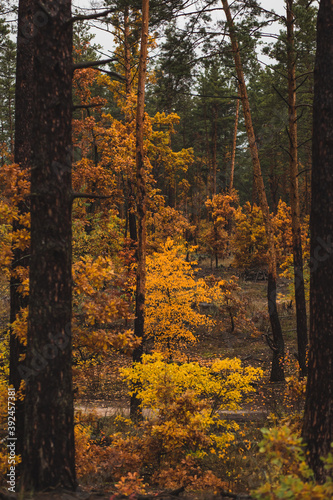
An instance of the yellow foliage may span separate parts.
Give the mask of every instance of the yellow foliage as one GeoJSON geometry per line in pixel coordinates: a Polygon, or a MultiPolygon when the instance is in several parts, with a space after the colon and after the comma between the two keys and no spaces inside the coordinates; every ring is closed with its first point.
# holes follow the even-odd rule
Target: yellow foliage
{"type": "Polygon", "coordinates": [[[234,410],[238,409],[243,395],[253,391],[251,383],[263,375],[262,370],[252,367],[242,367],[241,360],[237,358],[217,359],[202,366],[198,363],[168,363],[163,360],[162,354],[156,353],[152,355],[144,355],[141,363],[136,363],[132,368],[123,368],[122,373],[128,382],[141,387],[138,391],[138,396],[142,401],[142,406],[146,408],[153,408],[158,407],[161,411],[161,405],[169,406],[174,398],[180,396],[187,390],[194,391],[195,398],[205,398],[207,404],[214,405],[214,409],[234,410]]]}
{"type": "Polygon", "coordinates": [[[27,346],[27,339],[28,317],[28,307],[25,308],[20,310],[15,320],[12,325],[13,332],[23,345],[27,346]]]}
{"type": "Polygon", "coordinates": [[[255,203],[252,207],[249,201],[242,207],[237,208],[235,215],[235,230],[233,235],[232,244],[234,255],[234,266],[242,268],[247,268],[264,266],[267,262],[267,242],[264,223],[261,210],[255,203]]]}
{"type": "Polygon", "coordinates": [[[186,173],[188,168],[194,161],[194,153],[192,148],[183,149],[175,153],[171,147],[171,134],[175,133],[174,126],[179,123],[180,119],[178,115],[174,113],[167,115],[164,113],[158,113],[152,118],[150,118],[153,129],[148,147],[148,155],[152,164],[160,170],[165,172],[165,176],[170,185],[176,188],[177,184],[181,182],[180,175],[186,173]]]}
{"type": "Polygon", "coordinates": [[[154,340],[155,349],[165,351],[172,355],[178,347],[188,343],[195,343],[196,339],[193,332],[194,327],[200,325],[213,325],[212,320],[198,312],[199,302],[210,301],[209,288],[203,279],[195,279],[192,263],[186,261],[184,256],[185,250],[181,245],[174,244],[169,238],[162,247],[162,251],[147,257],[146,306],[146,314],[145,325],[146,335],[154,340]]]}
{"type": "MultiPolygon", "coordinates": [[[[223,457],[234,438],[234,434],[238,429],[236,422],[220,420],[219,410],[234,409],[239,408],[242,397],[253,390],[251,383],[263,375],[261,370],[249,367],[242,367],[240,359],[215,360],[202,366],[198,363],[169,363],[164,361],[160,353],[143,356],[142,363],[137,363],[131,368],[126,368],[121,371],[131,388],[134,384],[136,394],[141,400],[141,407],[150,411],[150,418],[139,425],[135,436],[130,436],[125,439],[121,438],[122,448],[140,452],[141,467],[154,467],[153,481],[162,486],[172,485],[172,479],[168,480],[168,471],[172,473],[171,477],[178,478],[179,484],[208,487],[208,478],[215,479],[210,487],[218,486],[220,480],[212,475],[202,473],[199,466],[201,461],[208,455],[217,455],[223,457]]],[[[116,437],[113,445],[121,446],[116,437]]]]}

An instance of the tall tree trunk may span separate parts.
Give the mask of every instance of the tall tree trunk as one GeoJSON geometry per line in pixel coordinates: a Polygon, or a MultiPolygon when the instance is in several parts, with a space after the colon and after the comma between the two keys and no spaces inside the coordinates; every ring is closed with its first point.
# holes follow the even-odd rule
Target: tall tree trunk
{"type": "Polygon", "coordinates": [[[71,17],[71,0],[64,0],[42,10],[38,0],[34,0],[33,5],[40,21],[34,27],[33,102],[34,106],[32,124],[31,215],[31,254],[27,357],[25,363],[26,394],[25,403],[25,446],[23,458],[23,489],[37,491],[59,486],[68,489],[76,489],[75,470],[71,342],[71,294],[72,290],[71,263],[72,239],[71,216],[72,195],[71,186],[71,170],[72,70],[72,25],[69,21],[71,17]]]}
{"type": "MultiPolygon", "coordinates": [[[[32,23],[32,0],[21,0],[19,4],[18,19],[16,75],[15,100],[15,137],[14,160],[21,170],[26,171],[31,167],[31,148],[32,132],[31,128],[32,116],[33,55],[32,44],[32,38],[23,30],[27,24],[32,23]]],[[[28,298],[23,296],[18,290],[21,282],[16,272],[19,266],[27,268],[29,264],[30,249],[13,248],[13,259],[11,265],[10,294],[10,325],[14,322],[21,309],[28,306],[28,298]]],[[[20,371],[20,359],[25,352],[25,348],[11,330],[10,341],[10,367],[9,382],[18,392],[22,379],[20,371]]],[[[24,421],[24,402],[18,398],[16,402],[16,455],[22,455],[23,451],[24,421]]],[[[28,210],[27,202],[20,202],[18,209],[20,214],[24,215],[28,210]]],[[[13,232],[20,231],[23,227],[16,218],[13,223],[13,232]]]]}
{"type": "Polygon", "coordinates": [[[212,134],[212,185],[211,190],[212,188],[211,194],[212,198],[217,192],[217,116],[218,112],[217,105],[213,105],[213,111],[212,134]]]}
{"type": "MultiPolygon", "coordinates": [[[[145,88],[147,65],[148,43],[149,15],[149,0],[142,0],[142,24],[141,43],[139,67],[136,124],[136,162],[137,184],[137,218],[138,236],[137,259],[136,284],[136,304],[134,330],[135,336],[141,339],[141,344],[133,351],[133,362],[141,362],[143,353],[145,333],[144,327],[146,284],[146,187],[144,157],[144,129],[145,95],[145,88]]],[[[139,398],[134,394],[131,398],[130,415],[134,421],[141,417],[140,404],[139,398]]]]}
{"type": "Polygon", "coordinates": [[[274,236],[264,184],[262,176],[258,151],[252,121],[249,103],[243,70],[240,56],[239,49],[229,5],[227,0],[222,0],[222,5],[227,19],[237,75],[242,103],[246,129],[248,138],[252,161],[255,183],[260,205],[263,215],[269,250],[268,255],[269,260],[268,267],[268,307],[273,337],[273,341],[269,343],[273,352],[273,357],[270,381],[284,381],[284,370],[283,366],[284,358],[284,342],[277,309],[276,296],[276,286],[277,274],[276,255],[274,241],[274,236]]]}
{"type": "Polygon", "coordinates": [[[327,473],[320,458],[329,455],[333,438],[333,269],[333,244],[332,240],[333,228],[333,143],[332,139],[333,109],[332,89],[333,85],[333,41],[332,37],[333,23],[333,4],[331,0],[321,0],[319,9],[317,25],[317,49],[314,76],[313,139],[312,196],[310,224],[311,241],[310,248],[311,273],[310,278],[310,341],[308,375],[303,430],[303,437],[307,445],[309,463],[318,480],[323,480],[327,473]]]}
{"type": "MultiPolygon", "coordinates": [[[[129,41],[130,32],[129,6],[125,5],[124,10],[124,59],[125,81],[125,86],[126,98],[130,98],[132,90],[131,73],[131,62],[130,39],[129,41]]],[[[127,179],[127,195],[128,197],[127,202],[128,214],[127,212],[128,220],[130,237],[132,241],[132,248],[136,247],[137,237],[136,212],[135,187],[131,172],[128,172],[127,179]]],[[[131,112],[128,110],[125,114],[125,122],[129,125],[132,119],[131,112]]]]}
{"type": "Polygon", "coordinates": [[[307,321],[304,280],[300,215],[298,177],[297,121],[296,96],[296,74],[295,67],[296,61],[294,45],[294,25],[293,0],[286,0],[287,20],[287,49],[288,83],[289,131],[289,166],[290,188],[290,198],[292,225],[293,259],[297,330],[298,354],[298,359],[301,377],[305,376],[307,372],[306,353],[308,341],[307,340],[307,321]]]}
{"type": "Polygon", "coordinates": [[[212,173],[211,168],[211,154],[209,145],[208,128],[207,111],[207,107],[206,100],[204,100],[204,113],[205,135],[205,141],[207,168],[207,180],[206,193],[206,197],[209,198],[211,194],[212,173]]]}
{"type": "Polygon", "coordinates": [[[238,89],[238,97],[236,105],[235,120],[233,139],[232,151],[231,156],[230,180],[229,183],[229,191],[230,193],[233,189],[234,181],[235,159],[236,155],[237,137],[239,115],[240,95],[239,86],[238,89]]]}

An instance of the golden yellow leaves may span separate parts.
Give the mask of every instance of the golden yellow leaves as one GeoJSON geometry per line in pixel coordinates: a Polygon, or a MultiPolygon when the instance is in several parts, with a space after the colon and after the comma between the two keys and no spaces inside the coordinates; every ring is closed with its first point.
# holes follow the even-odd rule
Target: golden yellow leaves
{"type": "Polygon", "coordinates": [[[28,318],[28,307],[21,309],[12,325],[13,332],[20,341],[21,344],[26,345],[27,345],[27,340],[28,318]]]}
{"type": "Polygon", "coordinates": [[[236,267],[244,268],[259,267],[267,264],[267,242],[264,223],[261,209],[254,203],[252,207],[248,201],[244,206],[237,209],[235,215],[235,229],[233,237],[234,262],[236,267]]]}
{"type": "Polygon", "coordinates": [[[186,262],[184,255],[184,247],[176,244],[170,239],[162,247],[162,251],[147,257],[147,279],[146,316],[145,323],[146,335],[154,340],[155,349],[165,351],[172,355],[179,346],[196,341],[193,330],[196,325],[211,325],[212,321],[198,311],[199,302],[210,301],[207,284],[201,279],[195,279],[193,267],[190,262],[186,262]]]}
{"type": "Polygon", "coordinates": [[[234,438],[234,433],[239,427],[234,421],[222,421],[218,410],[238,409],[243,396],[253,390],[251,383],[262,376],[262,370],[243,367],[239,359],[216,360],[203,365],[196,363],[171,363],[164,360],[162,354],[143,355],[143,362],[121,371],[130,386],[139,387],[138,395],[142,402],[142,407],[150,410],[150,418],[139,426],[137,436],[126,438],[126,448],[140,451],[141,466],[154,467],[153,481],[160,485],[171,485],[173,476],[177,478],[179,485],[209,487],[217,487],[222,482],[208,471],[204,473],[200,468],[201,460],[210,455],[217,455],[222,457],[234,438]]]}

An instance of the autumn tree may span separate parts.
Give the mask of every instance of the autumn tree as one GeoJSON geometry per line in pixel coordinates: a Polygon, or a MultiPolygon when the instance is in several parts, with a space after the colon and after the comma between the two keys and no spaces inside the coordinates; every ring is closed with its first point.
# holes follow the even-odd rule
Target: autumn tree
{"type": "MultiPolygon", "coordinates": [[[[137,196],[136,200],[137,214],[138,243],[137,250],[136,288],[135,295],[135,315],[134,332],[135,336],[141,339],[141,344],[133,352],[133,362],[140,362],[142,358],[145,333],[144,326],[146,286],[146,195],[145,163],[144,140],[145,88],[147,67],[148,41],[149,17],[149,0],[143,0],[142,5],[142,20],[141,43],[138,79],[137,106],[136,117],[136,182],[137,196]]],[[[135,393],[131,398],[131,416],[134,420],[139,417],[139,401],[135,393]]]]}
{"type": "Polygon", "coordinates": [[[203,279],[196,279],[195,270],[191,263],[185,260],[185,250],[184,246],[177,244],[171,239],[167,240],[160,250],[147,257],[147,276],[145,332],[148,340],[152,341],[154,351],[163,352],[166,358],[179,357],[183,346],[196,343],[196,337],[194,331],[195,327],[201,325],[212,326],[212,321],[200,312],[199,302],[212,302],[213,291],[209,292],[209,288],[203,279]]]}
{"type": "Polygon", "coordinates": [[[218,266],[218,259],[226,256],[229,250],[229,244],[231,224],[239,201],[236,191],[232,190],[227,192],[214,195],[212,199],[208,199],[205,203],[208,212],[212,220],[212,227],[203,235],[203,239],[205,242],[205,246],[209,246],[209,248],[215,256],[216,269],[218,266]]]}
{"type": "Polygon", "coordinates": [[[252,160],[255,183],[260,204],[263,215],[269,250],[268,269],[268,287],[267,291],[268,303],[268,307],[273,338],[271,344],[273,352],[272,368],[271,373],[271,381],[279,381],[284,380],[284,371],[283,367],[284,353],[284,341],[276,304],[276,291],[277,269],[273,229],[271,223],[269,209],[262,175],[257,145],[253,127],[251,114],[242,64],[234,25],[230,9],[227,0],[222,0],[222,4],[227,20],[236,69],[246,128],[252,160]]]}
{"type": "Polygon", "coordinates": [[[25,411],[25,435],[23,463],[23,486],[25,490],[41,490],[52,487],[61,486],[71,490],[76,488],[74,453],[73,396],[71,368],[71,238],[71,208],[72,202],[71,177],[72,63],[72,42],[71,1],[66,1],[41,8],[38,1],[31,2],[32,14],[39,17],[40,23],[30,24],[33,36],[33,104],[31,144],[32,151],[31,164],[31,243],[29,307],[27,355],[22,367],[26,384],[25,411]]]}
{"type": "Polygon", "coordinates": [[[309,463],[319,481],[324,480],[326,473],[321,457],[326,457],[330,450],[333,439],[333,366],[332,362],[333,330],[333,255],[332,251],[333,181],[333,174],[332,170],[333,160],[332,130],[333,110],[332,88],[333,82],[333,59],[327,56],[332,53],[333,4],[328,0],[321,0],[317,19],[317,48],[314,78],[313,143],[312,197],[310,227],[311,236],[310,253],[311,266],[310,289],[310,344],[306,398],[303,428],[303,437],[307,446],[309,463]]]}

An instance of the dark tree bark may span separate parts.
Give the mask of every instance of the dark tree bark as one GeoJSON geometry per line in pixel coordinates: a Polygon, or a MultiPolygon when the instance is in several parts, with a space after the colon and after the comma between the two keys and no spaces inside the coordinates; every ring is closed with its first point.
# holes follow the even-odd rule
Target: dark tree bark
{"type": "Polygon", "coordinates": [[[71,361],[71,208],[72,201],[71,175],[72,65],[72,24],[67,22],[71,16],[71,0],[66,0],[45,4],[34,0],[34,24],[33,105],[32,133],[31,208],[31,254],[27,357],[25,364],[26,392],[25,405],[25,446],[23,458],[23,489],[36,491],[57,487],[72,489],[76,488],[74,449],[73,404],[71,361]]]}
{"type": "MultiPolygon", "coordinates": [[[[144,136],[145,88],[147,65],[148,43],[149,15],[149,0],[143,0],[142,5],[142,29],[138,81],[137,109],[136,122],[136,162],[137,184],[137,233],[138,237],[137,258],[136,287],[136,305],[134,331],[135,336],[141,339],[141,344],[133,351],[133,362],[141,362],[142,358],[144,343],[144,315],[146,288],[146,189],[144,156],[144,143],[143,145],[144,136]]],[[[135,394],[131,397],[130,415],[133,420],[140,418],[140,401],[135,394]]]]}
{"type": "Polygon", "coordinates": [[[222,0],[222,4],[227,20],[237,75],[246,129],[252,161],[255,186],[263,216],[268,243],[268,309],[272,331],[273,339],[270,343],[273,354],[272,366],[270,380],[273,382],[284,381],[284,370],[283,366],[284,356],[284,340],[277,310],[276,295],[277,267],[273,228],[271,222],[270,214],[262,175],[260,162],[256,140],[254,132],[247,90],[240,56],[238,43],[230,10],[229,5],[227,0],[222,0]]]}
{"type": "MultiPolygon", "coordinates": [[[[31,129],[32,113],[32,99],[33,61],[32,38],[25,28],[32,20],[32,0],[21,0],[19,4],[18,21],[16,76],[15,99],[15,139],[14,160],[22,170],[28,170],[31,165],[31,147],[32,133],[31,129]]],[[[13,258],[11,266],[10,293],[10,324],[14,322],[20,310],[28,306],[28,298],[24,296],[17,290],[21,282],[16,273],[18,267],[28,267],[30,249],[22,250],[16,247],[13,251],[13,258]]],[[[10,367],[9,382],[18,392],[22,379],[19,367],[19,359],[25,352],[25,348],[11,331],[10,340],[10,367]]],[[[16,402],[16,434],[17,440],[16,453],[22,455],[23,449],[24,423],[24,402],[18,398],[16,402]]],[[[18,207],[19,213],[23,215],[29,210],[27,202],[21,202],[18,207]]],[[[13,224],[13,232],[21,230],[22,226],[16,219],[13,224]]]]}
{"type": "Polygon", "coordinates": [[[292,225],[293,260],[297,330],[298,354],[298,359],[300,371],[300,376],[303,377],[307,374],[307,369],[306,354],[308,342],[307,335],[307,319],[303,267],[302,245],[301,232],[298,179],[298,157],[297,134],[296,82],[296,58],[294,46],[294,25],[293,0],[286,0],[287,20],[287,38],[288,94],[289,122],[289,167],[290,189],[289,188],[291,211],[292,225]]]}
{"type": "Polygon", "coordinates": [[[313,140],[312,195],[310,226],[311,237],[310,250],[311,271],[310,284],[310,342],[308,376],[303,431],[303,437],[307,446],[309,463],[315,473],[317,480],[325,479],[325,470],[319,457],[328,455],[333,437],[333,246],[332,238],[333,232],[333,104],[333,4],[331,0],[321,0],[319,9],[317,25],[317,49],[314,76],[313,140]]]}

